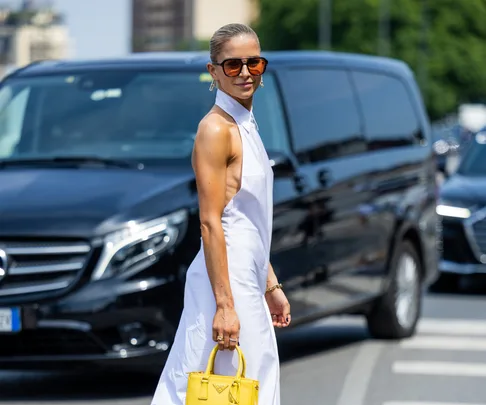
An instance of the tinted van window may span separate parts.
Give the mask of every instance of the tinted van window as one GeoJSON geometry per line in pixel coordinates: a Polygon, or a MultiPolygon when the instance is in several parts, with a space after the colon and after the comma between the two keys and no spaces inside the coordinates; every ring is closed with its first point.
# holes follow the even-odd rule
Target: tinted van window
{"type": "Polygon", "coordinates": [[[360,117],[348,74],[344,71],[331,69],[317,68],[303,69],[299,68],[290,72],[283,88],[286,96],[292,131],[293,141],[296,151],[300,158],[306,158],[315,161],[363,152],[366,146],[361,134],[360,117]]]}
{"type": "Polygon", "coordinates": [[[259,133],[266,148],[270,150],[288,153],[290,152],[290,142],[286,125],[281,96],[279,93],[275,76],[267,73],[264,76],[264,88],[257,91],[254,97],[254,113],[259,129],[259,133]]]}
{"type": "Polygon", "coordinates": [[[15,147],[19,141],[21,136],[22,124],[26,109],[29,93],[29,89],[24,89],[13,96],[7,91],[1,93],[5,99],[0,100],[0,106],[4,101],[8,105],[0,113],[0,140],[0,158],[8,157],[12,154],[15,147]]]}
{"type": "Polygon", "coordinates": [[[410,97],[404,84],[400,79],[387,75],[377,73],[354,71],[352,73],[364,117],[365,133],[369,143],[369,148],[373,150],[401,146],[412,145],[420,141],[421,133],[419,121],[413,107],[410,97]]]}
{"type": "MultiPolygon", "coordinates": [[[[208,91],[210,79],[205,72],[184,72],[104,71],[86,73],[78,75],[55,75],[40,77],[10,79],[0,89],[0,158],[11,158],[65,156],[91,156],[139,160],[143,161],[165,159],[190,161],[194,139],[199,122],[211,108],[215,99],[215,92],[208,91]]],[[[265,88],[257,91],[254,101],[254,111],[265,146],[269,149],[289,151],[285,122],[275,81],[271,74],[265,74],[265,88]]]]}

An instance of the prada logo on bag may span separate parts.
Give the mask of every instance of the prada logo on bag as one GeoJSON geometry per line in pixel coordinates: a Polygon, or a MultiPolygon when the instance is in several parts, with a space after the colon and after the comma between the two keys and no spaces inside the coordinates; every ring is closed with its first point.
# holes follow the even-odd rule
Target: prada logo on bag
{"type": "Polygon", "coordinates": [[[225,385],[213,384],[214,387],[218,393],[219,394],[221,394],[228,386],[229,385],[225,385]]]}

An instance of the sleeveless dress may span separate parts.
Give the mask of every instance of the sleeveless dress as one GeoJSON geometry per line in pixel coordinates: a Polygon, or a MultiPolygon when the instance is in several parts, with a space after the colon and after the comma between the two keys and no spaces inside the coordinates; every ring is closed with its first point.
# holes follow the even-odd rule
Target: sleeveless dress
{"type": "MultiPolygon", "coordinates": [[[[216,104],[234,119],[238,126],[242,142],[242,171],[241,188],[224,209],[222,220],[226,243],[230,283],[236,311],[240,321],[240,347],[245,357],[247,365],[246,376],[260,381],[259,405],[280,405],[280,369],[276,336],[270,313],[264,296],[268,272],[273,216],[273,173],[267,153],[261,140],[253,114],[225,93],[218,89],[216,96],[216,104]]],[[[201,239],[201,248],[187,271],[183,312],[175,338],[150,405],[185,405],[188,372],[205,370],[210,353],[216,343],[212,340],[212,324],[216,309],[215,301],[207,271],[201,239]]],[[[227,350],[216,353],[215,374],[235,375],[238,364],[237,352],[227,350]]]]}

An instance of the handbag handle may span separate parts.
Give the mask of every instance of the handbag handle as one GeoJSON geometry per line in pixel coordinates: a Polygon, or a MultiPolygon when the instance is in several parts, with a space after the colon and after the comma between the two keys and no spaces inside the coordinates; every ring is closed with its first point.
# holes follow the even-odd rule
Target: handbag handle
{"type": "MultiPolygon", "coordinates": [[[[243,354],[240,348],[237,345],[236,347],[238,354],[239,362],[237,371],[235,379],[230,388],[228,394],[228,398],[229,404],[235,405],[239,404],[240,394],[240,382],[242,377],[245,378],[246,364],[245,359],[243,354]]],[[[204,374],[201,380],[201,384],[200,391],[198,396],[199,400],[208,400],[208,390],[209,376],[214,373],[214,366],[216,355],[219,350],[219,345],[217,344],[212,350],[210,354],[207,366],[204,374]]]]}
{"type": "MultiPolygon", "coordinates": [[[[245,378],[246,366],[246,362],[243,354],[239,346],[235,346],[238,354],[239,362],[236,377],[237,380],[241,379],[242,377],[245,378]]],[[[219,345],[217,344],[212,350],[210,354],[204,377],[208,378],[210,374],[213,374],[214,370],[214,366],[216,355],[219,350],[219,345]]]]}

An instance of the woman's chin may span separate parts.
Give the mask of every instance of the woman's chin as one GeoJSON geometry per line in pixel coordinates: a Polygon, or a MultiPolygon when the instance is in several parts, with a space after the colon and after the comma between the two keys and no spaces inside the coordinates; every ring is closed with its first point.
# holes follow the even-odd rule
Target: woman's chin
{"type": "Polygon", "coordinates": [[[233,93],[235,98],[236,97],[240,99],[247,99],[251,98],[254,94],[255,90],[253,86],[246,87],[242,86],[235,86],[234,93],[233,93]]]}

